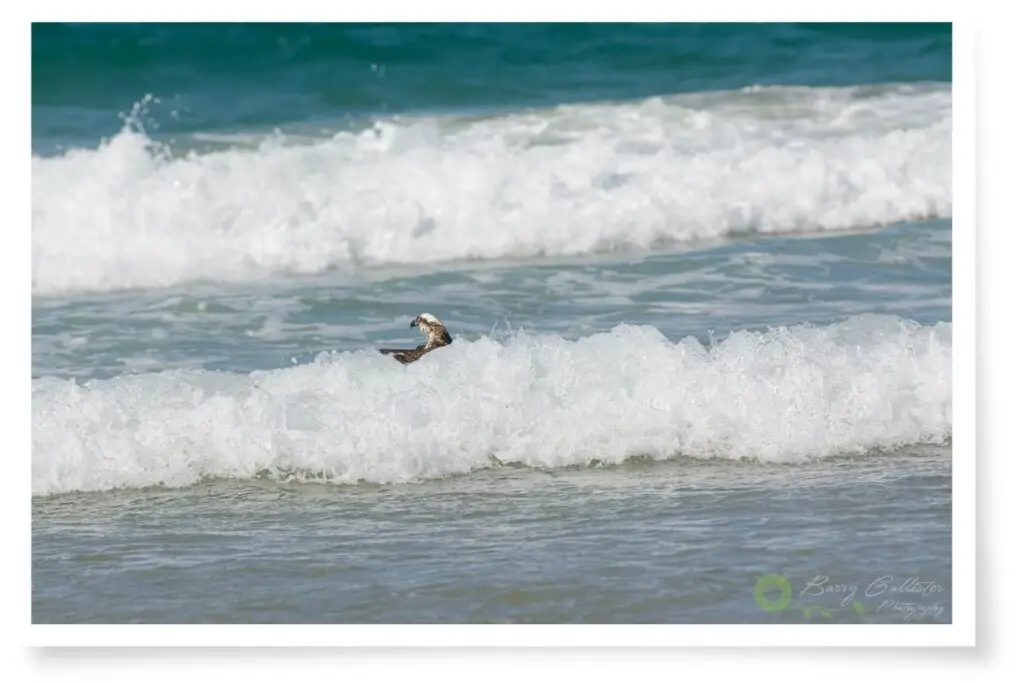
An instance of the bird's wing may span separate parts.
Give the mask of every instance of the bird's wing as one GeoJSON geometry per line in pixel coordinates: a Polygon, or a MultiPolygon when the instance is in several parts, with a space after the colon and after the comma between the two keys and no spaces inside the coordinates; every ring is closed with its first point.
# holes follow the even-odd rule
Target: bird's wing
{"type": "Polygon", "coordinates": [[[415,349],[378,349],[383,354],[389,354],[404,364],[407,364],[417,360],[430,350],[422,346],[415,349]]]}

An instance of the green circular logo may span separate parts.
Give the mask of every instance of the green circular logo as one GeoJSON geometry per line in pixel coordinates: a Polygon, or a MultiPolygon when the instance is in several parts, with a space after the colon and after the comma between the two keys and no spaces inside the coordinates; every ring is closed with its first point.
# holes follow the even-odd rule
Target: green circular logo
{"type": "Polygon", "coordinates": [[[754,588],[754,601],[766,612],[776,612],[786,609],[789,605],[792,593],[790,582],[784,576],[777,574],[766,574],[759,576],[754,588]],[[766,596],[766,593],[779,589],[782,593],[775,599],[766,596]]]}

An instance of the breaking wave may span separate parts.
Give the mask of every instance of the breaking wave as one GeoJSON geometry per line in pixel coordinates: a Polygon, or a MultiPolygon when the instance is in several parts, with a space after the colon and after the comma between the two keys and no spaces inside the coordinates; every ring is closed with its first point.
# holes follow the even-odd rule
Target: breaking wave
{"type": "Polygon", "coordinates": [[[692,338],[672,342],[652,327],[625,325],[572,342],[555,336],[520,334],[501,341],[486,337],[473,341],[461,339],[407,367],[371,350],[320,355],[313,364],[248,374],[195,370],[166,371],[85,382],[47,377],[33,380],[33,494],[40,495],[71,491],[153,486],[186,486],[207,478],[300,477],[340,483],[398,483],[465,473],[506,462],[547,469],[595,462],[614,464],[639,455],[660,459],[683,456],[790,462],[945,440],[951,436],[952,395],[951,324],[924,326],[894,317],[869,315],[822,327],[800,326],[737,332],[708,348],[692,338]]]}
{"type": "Polygon", "coordinates": [[[243,135],[227,136],[216,150],[182,152],[156,143],[134,123],[98,147],[32,159],[33,225],[33,292],[37,295],[166,286],[195,281],[240,281],[341,268],[440,263],[453,260],[525,258],[653,248],[736,236],[843,230],[951,215],[951,94],[948,84],[841,88],[776,87],[661,97],[617,104],[572,105],[475,117],[469,115],[398,117],[331,136],[269,135],[256,142],[243,135]]]}

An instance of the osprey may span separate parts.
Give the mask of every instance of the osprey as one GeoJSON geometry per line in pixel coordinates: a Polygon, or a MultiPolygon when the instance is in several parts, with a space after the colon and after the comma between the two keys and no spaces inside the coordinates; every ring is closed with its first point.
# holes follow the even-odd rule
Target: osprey
{"type": "Polygon", "coordinates": [[[418,359],[433,349],[446,346],[452,343],[452,339],[441,320],[428,313],[422,313],[410,322],[410,327],[419,327],[426,337],[427,341],[414,349],[378,349],[383,354],[389,354],[404,364],[408,364],[418,359]]]}

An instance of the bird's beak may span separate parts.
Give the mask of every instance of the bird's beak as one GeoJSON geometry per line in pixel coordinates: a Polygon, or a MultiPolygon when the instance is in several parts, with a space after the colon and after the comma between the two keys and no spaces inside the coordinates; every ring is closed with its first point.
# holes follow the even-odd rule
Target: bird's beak
{"type": "Polygon", "coordinates": [[[417,325],[419,321],[419,318],[417,317],[416,319],[412,320],[412,321],[409,326],[412,327],[418,326],[417,325]]]}

